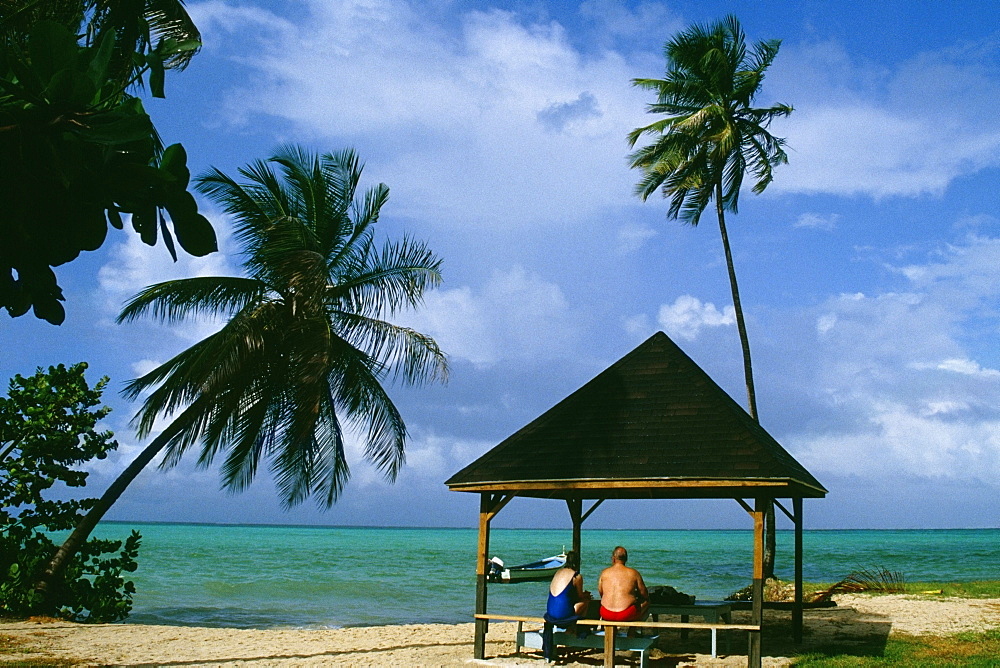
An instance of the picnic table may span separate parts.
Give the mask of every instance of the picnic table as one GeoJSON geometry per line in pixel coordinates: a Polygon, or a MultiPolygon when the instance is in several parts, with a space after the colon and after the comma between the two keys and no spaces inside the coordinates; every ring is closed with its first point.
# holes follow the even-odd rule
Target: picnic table
{"type": "MultiPolygon", "coordinates": [[[[688,623],[691,616],[701,616],[707,624],[719,624],[721,619],[724,624],[732,624],[732,606],[730,601],[697,601],[689,604],[671,604],[651,603],[649,609],[650,616],[654,622],[658,622],[661,615],[665,616],[669,615],[680,616],[681,623],[688,623]]],[[[717,657],[717,628],[713,627],[711,631],[712,645],[712,656],[717,657]]],[[[685,640],[688,636],[688,628],[681,628],[681,638],[685,640]]]]}

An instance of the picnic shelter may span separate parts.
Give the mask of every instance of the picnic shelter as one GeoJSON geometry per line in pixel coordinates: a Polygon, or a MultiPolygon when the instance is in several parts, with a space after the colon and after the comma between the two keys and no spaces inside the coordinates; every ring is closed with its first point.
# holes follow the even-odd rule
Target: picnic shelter
{"type": "MultiPolygon", "coordinates": [[[[763,533],[765,508],[772,501],[794,525],[794,602],[791,610],[795,640],[802,639],[802,554],[803,498],[823,498],[828,491],[663,332],[658,332],[547,411],[445,481],[450,490],[480,494],[475,613],[486,614],[490,527],[492,519],[515,497],[561,500],[566,503],[572,526],[573,548],[579,555],[582,523],[607,499],[731,499],[740,504],[752,519],[754,538],[752,570],[752,624],[760,626],[763,619],[763,533]]],[[[476,619],[475,658],[484,659],[487,622],[476,619]]],[[[760,666],[760,632],[749,633],[748,665],[760,666]]]]}

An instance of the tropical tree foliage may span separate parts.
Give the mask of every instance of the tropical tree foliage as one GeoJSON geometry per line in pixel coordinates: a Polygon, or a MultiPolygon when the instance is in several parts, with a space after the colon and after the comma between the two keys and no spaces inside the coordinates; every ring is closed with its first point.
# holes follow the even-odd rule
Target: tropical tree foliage
{"type": "MultiPolygon", "coordinates": [[[[783,139],[772,136],[768,130],[773,119],[789,115],[793,109],[784,103],[762,108],[753,106],[767,71],[779,51],[780,40],[758,41],[750,49],[737,17],[729,16],[716,24],[691,26],[668,41],[664,48],[667,64],[663,79],[635,79],[632,84],[657,93],[657,99],[647,110],[665,117],[632,131],[627,137],[632,147],[645,135],[655,139],[630,155],[631,165],[644,173],[635,190],[645,200],[659,189],[670,202],[667,216],[697,226],[705,209],[714,201],[723,244],[743,358],[749,414],[758,420],[750,347],[725,220],[725,211],[736,213],[744,178],[749,174],[753,180],[752,192],[759,194],[773,181],[773,168],[787,162],[783,139]]],[[[772,556],[766,568],[773,574],[774,507],[768,511],[769,523],[768,538],[772,556]]]]}
{"type": "Polygon", "coordinates": [[[185,66],[199,47],[199,34],[178,0],[93,0],[59,1],[15,0],[2,5],[0,19],[0,186],[5,194],[0,213],[0,304],[13,318],[32,310],[35,316],[59,325],[64,319],[63,296],[52,268],[73,260],[83,251],[100,248],[110,226],[124,228],[123,213],[146,244],[155,245],[161,234],[168,251],[175,256],[174,237],[185,251],[198,256],[216,250],[215,234],[189,192],[185,150],[177,143],[164,150],[151,120],[138,97],[129,92],[147,84],[153,96],[164,96],[164,70],[185,66]]]}
{"type": "MultiPolygon", "coordinates": [[[[0,612],[21,617],[36,608],[42,595],[32,586],[57,549],[50,533],[71,530],[97,500],[92,498],[62,500],[50,498],[54,487],[83,488],[89,474],[78,467],[93,459],[102,459],[117,446],[110,432],[96,430],[96,425],[111,409],[99,405],[106,377],[90,389],[83,374],[88,365],[81,363],[67,368],[60,364],[27,378],[17,375],[9,382],[8,397],[0,397],[0,592],[0,612]]],[[[89,539],[67,566],[63,586],[53,593],[52,609],[61,616],[77,621],[109,622],[123,619],[131,609],[133,582],[124,580],[123,573],[134,571],[141,536],[134,530],[126,541],[89,539]]]]}
{"type": "MultiPolygon", "coordinates": [[[[319,156],[288,146],[271,158],[240,169],[241,183],[216,169],[198,178],[198,189],[232,216],[243,259],[244,276],[188,278],[152,285],[134,297],[118,317],[123,322],[149,315],[168,322],[202,316],[222,316],[226,322],[219,330],[128,385],[128,396],[146,398],[134,421],[141,437],[149,434],[157,417],[174,416],[171,422],[129,466],[62,548],[69,555],[138,473],[163,450],[163,467],[174,466],[193,445],[200,444],[199,465],[208,466],[220,458],[223,486],[238,492],[250,484],[261,464],[268,464],[286,507],[312,498],[323,508],[336,502],[350,474],[345,448],[345,430],[354,427],[365,441],[365,456],[391,481],[404,463],[405,423],[382,384],[393,379],[409,384],[446,379],[446,359],[432,338],[386,320],[401,310],[419,306],[425,290],[440,283],[440,261],[423,243],[407,238],[378,244],[374,229],[389,191],[383,183],[356,197],[363,166],[351,150],[319,156]]],[[[60,554],[45,579],[58,574],[60,554]]]]}

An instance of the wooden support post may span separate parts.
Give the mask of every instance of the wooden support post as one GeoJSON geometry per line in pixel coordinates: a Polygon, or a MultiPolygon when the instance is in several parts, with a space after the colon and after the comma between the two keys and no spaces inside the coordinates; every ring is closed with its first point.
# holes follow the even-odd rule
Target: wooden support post
{"type": "MultiPolygon", "coordinates": [[[[487,582],[490,523],[493,517],[512,499],[514,495],[509,495],[482,493],[480,501],[479,530],[477,556],[475,614],[487,615],[487,582]]],[[[475,624],[474,657],[482,661],[485,657],[485,637],[488,630],[488,620],[477,618],[475,624]]]]}
{"type": "MultiPolygon", "coordinates": [[[[476,614],[487,614],[487,565],[489,546],[489,534],[490,528],[489,517],[490,495],[482,492],[480,504],[479,529],[476,574],[476,589],[475,610],[476,614]]],[[[474,658],[478,660],[485,660],[485,638],[488,628],[488,620],[477,619],[475,625],[474,658]]]]}
{"type": "MultiPolygon", "coordinates": [[[[761,626],[763,621],[764,572],[764,516],[769,503],[768,499],[756,498],[752,515],[754,527],[754,548],[752,594],[752,613],[751,624],[761,626]]],[[[761,650],[761,632],[750,631],[749,636],[748,661],[748,668],[760,668],[762,659],[761,650]]]]}
{"type": "Polygon", "coordinates": [[[604,638],[604,664],[605,668],[614,668],[615,646],[615,639],[617,631],[617,627],[608,625],[605,625],[604,630],[605,635],[604,638]]]}
{"type": "Polygon", "coordinates": [[[581,542],[582,508],[582,500],[578,498],[565,499],[566,501],[572,523],[572,550],[576,552],[577,556],[580,560],[580,567],[582,571],[581,542]]]}
{"type": "Polygon", "coordinates": [[[794,578],[795,582],[794,607],[792,612],[793,642],[799,645],[802,641],[803,632],[803,501],[801,497],[793,498],[794,530],[794,578]]]}

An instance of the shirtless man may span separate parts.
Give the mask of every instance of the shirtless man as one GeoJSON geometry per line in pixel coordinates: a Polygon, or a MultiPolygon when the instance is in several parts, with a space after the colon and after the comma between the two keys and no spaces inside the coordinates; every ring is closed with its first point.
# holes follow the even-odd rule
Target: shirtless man
{"type": "Polygon", "coordinates": [[[598,590],[601,597],[600,615],[602,619],[613,621],[637,621],[645,618],[649,607],[648,592],[640,573],[634,569],[626,566],[628,555],[625,547],[617,546],[612,553],[612,565],[601,572],[598,584],[598,590]]]}

